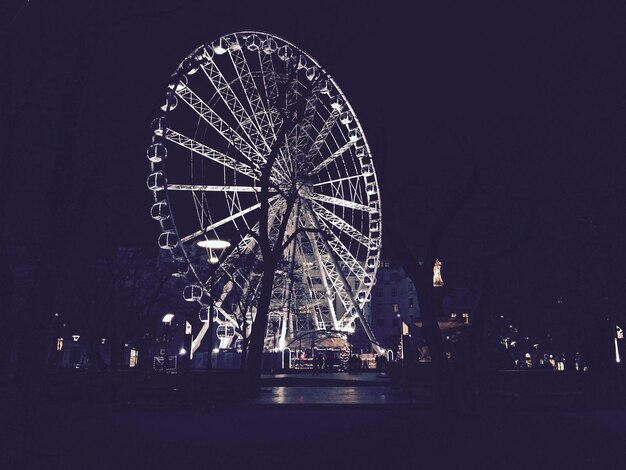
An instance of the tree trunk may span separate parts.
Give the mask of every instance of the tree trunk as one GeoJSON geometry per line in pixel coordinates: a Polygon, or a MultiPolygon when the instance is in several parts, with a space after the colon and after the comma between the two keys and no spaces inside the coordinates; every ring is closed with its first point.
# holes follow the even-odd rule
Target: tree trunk
{"type": "Polygon", "coordinates": [[[260,378],[261,372],[265,338],[267,327],[273,288],[273,280],[275,272],[275,262],[267,263],[261,280],[261,291],[257,307],[257,311],[250,336],[247,363],[247,370],[248,384],[250,388],[250,393],[254,394],[258,394],[260,390],[260,378]]]}
{"type": "Polygon", "coordinates": [[[247,360],[248,348],[249,338],[245,337],[243,337],[242,342],[242,348],[241,357],[240,370],[243,371],[247,370],[247,360]]]}

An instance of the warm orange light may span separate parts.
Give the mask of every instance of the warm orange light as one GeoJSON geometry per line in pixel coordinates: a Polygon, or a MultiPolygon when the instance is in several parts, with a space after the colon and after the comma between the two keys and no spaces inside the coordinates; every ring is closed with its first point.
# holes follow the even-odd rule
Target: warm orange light
{"type": "Polygon", "coordinates": [[[433,287],[442,287],[444,284],[444,282],[441,275],[441,270],[442,262],[438,259],[436,259],[433,269],[433,287]]]}

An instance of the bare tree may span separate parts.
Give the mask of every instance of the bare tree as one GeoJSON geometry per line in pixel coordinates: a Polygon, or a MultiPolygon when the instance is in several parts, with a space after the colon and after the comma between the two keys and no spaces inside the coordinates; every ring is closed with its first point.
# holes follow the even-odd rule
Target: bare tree
{"type": "Polygon", "coordinates": [[[177,297],[168,292],[167,287],[172,281],[170,263],[163,263],[135,248],[120,248],[113,255],[98,259],[86,265],[73,266],[75,270],[80,269],[82,276],[78,279],[73,275],[65,277],[61,282],[57,303],[58,308],[77,327],[86,333],[83,336],[88,345],[88,353],[91,361],[98,369],[116,371],[119,367],[123,357],[124,346],[131,338],[136,338],[161,310],[177,297]],[[110,362],[107,367],[101,355],[103,337],[110,352],[110,362]]]}
{"type": "MultiPolygon", "coordinates": [[[[262,360],[274,285],[277,268],[282,261],[284,252],[301,232],[319,232],[319,230],[308,227],[299,227],[289,233],[289,222],[300,196],[300,191],[304,183],[296,174],[285,183],[278,185],[273,182],[271,177],[277,158],[282,147],[287,144],[287,139],[291,132],[297,132],[296,127],[301,125],[314,110],[306,108],[307,100],[319,84],[320,75],[305,85],[307,90],[302,90],[295,104],[289,108],[278,107],[282,122],[276,134],[276,139],[271,148],[266,161],[260,168],[260,190],[259,195],[260,207],[259,232],[250,231],[249,235],[253,237],[258,245],[261,262],[259,266],[260,276],[260,284],[257,303],[257,309],[249,339],[249,348],[247,360],[247,371],[252,390],[259,390],[262,360]],[[271,233],[270,226],[271,197],[277,192],[282,199],[283,209],[278,216],[278,227],[275,234],[271,233]]],[[[284,101],[288,91],[289,76],[279,93],[279,99],[284,101]]],[[[294,65],[290,73],[297,73],[294,65]]],[[[294,171],[299,172],[297,167],[294,171]]]]}

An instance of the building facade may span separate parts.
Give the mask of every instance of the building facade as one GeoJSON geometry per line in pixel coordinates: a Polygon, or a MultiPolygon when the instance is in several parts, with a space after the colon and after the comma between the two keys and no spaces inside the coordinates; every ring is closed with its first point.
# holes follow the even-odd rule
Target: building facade
{"type": "Polygon", "coordinates": [[[368,316],[370,320],[370,324],[375,335],[381,346],[387,349],[395,349],[399,341],[403,321],[407,323],[414,323],[418,321],[420,316],[417,294],[415,287],[402,268],[391,266],[389,262],[383,260],[380,264],[376,278],[376,282],[371,292],[371,301],[368,307],[368,316]]]}

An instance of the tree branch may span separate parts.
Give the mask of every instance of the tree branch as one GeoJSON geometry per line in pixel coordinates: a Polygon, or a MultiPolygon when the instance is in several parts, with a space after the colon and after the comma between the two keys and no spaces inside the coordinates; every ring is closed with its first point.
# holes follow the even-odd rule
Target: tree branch
{"type": "Polygon", "coordinates": [[[325,232],[322,231],[315,228],[301,227],[300,227],[291,234],[289,236],[283,244],[280,251],[284,251],[298,234],[305,232],[310,233],[321,233],[325,236],[326,236],[325,232]]]}

